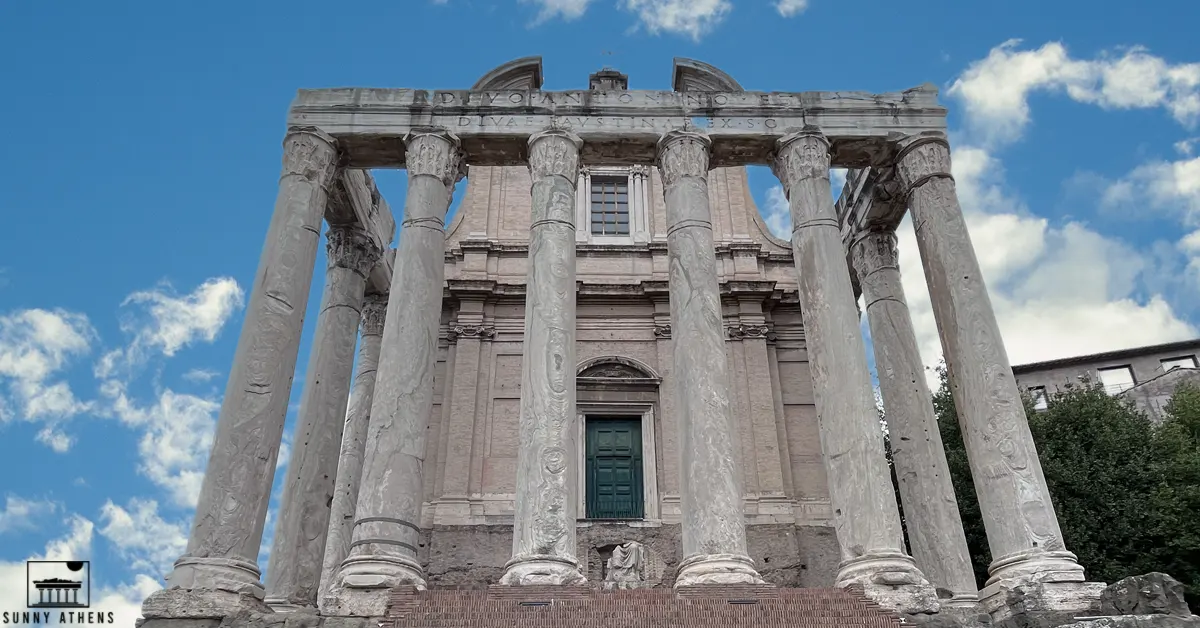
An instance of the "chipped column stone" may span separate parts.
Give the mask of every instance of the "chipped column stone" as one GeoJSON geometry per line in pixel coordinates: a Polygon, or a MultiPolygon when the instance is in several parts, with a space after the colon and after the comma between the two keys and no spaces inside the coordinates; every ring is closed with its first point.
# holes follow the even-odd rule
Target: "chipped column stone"
{"type": "Polygon", "coordinates": [[[529,137],[529,167],[532,177],[532,215],[527,282],[515,502],[513,554],[500,585],[578,584],[584,581],[576,556],[577,466],[571,462],[576,451],[575,264],[575,198],[582,141],[568,131],[553,128],[529,137]]]}
{"type": "Polygon", "coordinates": [[[317,129],[293,126],[285,137],[282,172],[275,207],[256,275],[223,400],[186,553],[177,560],[167,580],[167,588],[148,597],[143,606],[144,617],[218,617],[242,610],[266,610],[257,561],[309,295],[328,188],[335,174],[338,151],[334,139],[317,129]]]}
{"type": "Polygon", "coordinates": [[[703,134],[685,130],[666,133],[658,144],[658,160],[665,187],[672,343],[674,358],[675,398],[679,414],[679,442],[683,455],[680,481],[682,518],[682,559],[674,586],[763,582],[748,555],[740,485],[735,462],[725,346],[708,189],[710,140],[703,134]]]}
{"type": "Polygon", "coordinates": [[[294,437],[272,546],[270,568],[267,574],[266,603],[277,611],[316,606],[319,581],[337,469],[337,453],[341,440],[353,368],[354,352],[368,274],[383,252],[357,227],[338,226],[328,230],[326,279],[294,437]]]}
{"type": "Polygon", "coordinates": [[[917,239],[945,357],[968,458],[993,559],[989,569],[990,577],[980,594],[981,604],[994,617],[1012,590],[1034,583],[1038,584],[1021,595],[1041,596],[1047,610],[1084,610],[1097,604],[1092,585],[1079,590],[1079,595],[1050,591],[1083,583],[1085,571],[1065,545],[1023,408],[1023,404],[959,203],[951,170],[949,144],[942,133],[911,137],[901,143],[895,171],[909,197],[917,239]]]}
{"type": "Polygon", "coordinates": [[[866,305],[877,372],[891,440],[892,453],[912,554],[920,569],[935,587],[949,591],[950,598],[940,597],[942,607],[974,609],[978,600],[978,592],[955,494],[910,314],[902,286],[894,231],[873,230],[864,232],[852,245],[851,255],[866,305]]]}
{"type": "Polygon", "coordinates": [[[789,200],[793,225],[792,243],[799,285],[799,295],[811,369],[823,456],[826,460],[834,524],[842,554],[836,586],[861,585],[867,595],[883,606],[904,613],[935,613],[939,607],[934,589],[904,550],[901,525],[875,405],[857,311],[829,183],[829,142],[818,128],[809,126],[780,140],[772,165],[789,200]]]}
{"type": "Polygon", "coordinates": [[[364,455],[364,469],[356,509],[352,548],[331,585],[326,605],[330,613],[351,616],[379,616],[384,613],[390,588],[403,584],[425,587],[423,568],[417,558],[423,487],[423,465],[426,432],[433,403],[433,384],[445,264],[445,215],[451,201],[452,187],[461,173],[461,154],[456,136],[442,129],[422,129],[405,137],[408,187],[400,239],[390,293],[404,298],[389,298],[376,386],[364,455]]]}
{"type": "Polygon", "coordinates": [[[341,439],[335,487],[330,508],[330,515],[317,600],[319,606],[323,606],[334,577],[343,560],[348,556],[352,540],[354,514],[363,470],[363,458],[373,398],[388,299],[388,295],[372,294],[364,299],[361,317],[361,340],[359,350],[357,371],[351,393],[341,439]]]}

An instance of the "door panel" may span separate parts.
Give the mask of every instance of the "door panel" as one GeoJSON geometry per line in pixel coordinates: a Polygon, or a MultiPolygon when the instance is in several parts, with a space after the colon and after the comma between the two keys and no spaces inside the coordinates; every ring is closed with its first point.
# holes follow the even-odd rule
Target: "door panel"
{"type": "Polygon", "coordinates": [[[586,427],[586,457],[585,466],[587,497],[586,501],[587,519],[639,519],[643,517],[642,462],[640,420],[634,420],[599,417],[588,417],[586,427]]]}

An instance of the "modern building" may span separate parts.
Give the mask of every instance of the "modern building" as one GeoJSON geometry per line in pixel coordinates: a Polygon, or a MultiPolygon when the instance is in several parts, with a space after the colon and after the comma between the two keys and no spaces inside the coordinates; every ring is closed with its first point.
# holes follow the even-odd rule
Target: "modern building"
{"type": "Polygon", "coordinates": [[[1185,381],[1200,382],[1200,339],[1182,341],[1013,366],[1013,371],[1021,388],[1026,391],[1035,399],[1035,409],[1046,409],[1048,395],[1085,382],[1100,383],[1110,395],[1117,395],[1130,399],[1155,422],[1162,421],[1164,407],[1179,384],[1185,381]]]}

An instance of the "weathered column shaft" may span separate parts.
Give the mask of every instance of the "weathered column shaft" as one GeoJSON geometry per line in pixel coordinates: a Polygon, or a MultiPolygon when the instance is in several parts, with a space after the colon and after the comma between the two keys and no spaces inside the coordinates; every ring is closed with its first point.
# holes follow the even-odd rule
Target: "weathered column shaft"
{"type": "Polygon", "coordinates": [[[838,586],[862,585],[868,595],[883,605],[900,611],[919,612],[937,608],[936,594],[904,550],[901,523],[875,404],[857,310],[829,181],[829,142],[818,129],[807,127],[780,140],[774,167],[789,200],[793,225],[792,246],[798,274],[799,296],[812,376],[822,449],[827,466],[834,523],[843,559],[836,582],[838,586]]]}
{"type": "Polygon", "coordinates": [[[362,308],[358,362],[341,439],[336,478],[321,572],[318,602],[322,605],[343,560],[348,556],[351,546],[355,511],[363,469],[363,459],[379,361],[388,296],[376,294],[366,296],[362,308]]]}
{"type": "Polygon", "coordinates": [[[275,208],[256,275],[223,400],[186,552],[167,579],[168,589],[146,601],[143,615],[164,617],[198,604],[175,598],[182,588],[212,607],[235,609],[264,594],[257,561],[296,362],[304,316],[312,280],[328,186],[335,175],[337,151],[334,139],[312,128],[292,128],[284,140],[283,166],[275,208]]]}
{"type": "Polygon", "coordinates": [[[338,459],[353,369],[354,353],[368,274],[382,253],[360,229],[342,226],[328,230],[328,265],[318,321],[306,373],[306,378],[270,557],[266,602],[277,610],[316,606],[338,459]]]}
{"type": "Polygon", "coordinates": [[[948,374],[993,559],[988,584],[1035,575],[1038,582],[1082,582],[1084,575],[1082,567],[1065,547],[1021,399],[951,177],[949,146],[943,136],[919,137],[907,142],[897,160],[897,173],[909,195],[915,231],[948,369],[948,374]]]}
{"type": "Polygon", "coordinates": [[[574,458],[576,450],[576,354],[575,347],[576,305],[574,212],[579,151],[583,142],[564,130],[550,130],[532,136],[529,141],[529,166],[532,176],[532,218],[527,277],[518,456],[516,484],[513,554],[499,583],[511,585],[544,584],[575,584],[584,581],[575,556],[578,471],[574,458]]]}
{"type": "Polygon", "coordinates": [[[670,304],[675,387],[673,391],[679,416],[679,447],[682,452],[681,491],[683,557],[675,586],[716,583],[753,583],[762,582],[747,552],[741,486],[736,467],[729,394],[729,378],[707,183],[710,141],[706,136],[688,131],[671,131],[660,140],[658,149],[667,213],[670,304]]]}
{"type": "Polygon", "coordinates": [[[853,243],[851,255],[866,305],[876,366],[890,437],[892,456],[902,501],[911,552],[918,566],[934,586],[950,591],[953,597],[940,601],[943,605],[973,607],[978,599],[978,591],[946,457],[900,275],[895,234],[889,231],[868,231],[853,243]]]}
{"type": "Polygon", "coordinates": [[[417,558],[423,490],[423,464],[426,432],[432,408],[444,272],[444,218],[450,203],[453,185],[459,173],[460,155],[457,138],[444,130],[433,129],[414,132],[405,138],[408,189],[383,336],[381,354],[364,457],[364,470],[357,503],[351,553],[343,563],[331,591],[327,607],[340,615],[381,616],[385,611],[389,589],[404,583],[425,587],[423,569],[417,558]]]}

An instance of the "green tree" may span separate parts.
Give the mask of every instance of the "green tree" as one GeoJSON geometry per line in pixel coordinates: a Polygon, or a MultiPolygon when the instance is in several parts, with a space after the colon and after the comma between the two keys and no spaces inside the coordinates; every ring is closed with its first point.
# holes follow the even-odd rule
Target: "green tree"
{"type": "MultiPolygon", "coordinates": [[[[1168,572],[1187,586],[1189,602],[1197,610],[1200,592],[1200,388],[1180,387],[1166,409],[1167,419],[1157,428],[1127,401],[1109,396],[1100,386],[1086,382],[1049,396],[1046,410],[1034,412],[1031,399],[1026,399],[1026,413],[1065,542],[1087,570],[1090,580],[1112,582],[1128,576],[1153,571],[1168,572]]],[[[940,386],[933,399],[976,575],[981,584],[986,578],[990,554],[951,391],[942,366],[940,386]]]]}

